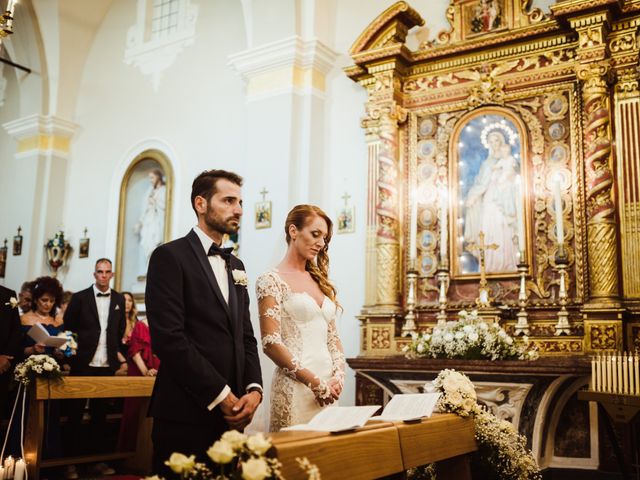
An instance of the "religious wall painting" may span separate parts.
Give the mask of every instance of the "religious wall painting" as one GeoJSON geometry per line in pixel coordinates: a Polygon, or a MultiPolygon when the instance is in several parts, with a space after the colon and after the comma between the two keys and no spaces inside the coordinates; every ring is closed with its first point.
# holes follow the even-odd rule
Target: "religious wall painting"
{"type": "MultiPolygon", "coordinates": [[[[117,254],[115,270],[116,278],[116,289],[130,291],[138,298],[142,299],[146,282],[147,269],[150,256],[156,247],[170,240],[171,199],[173,175],[170,163],[165,155],[156,150],[148,150],[137,156],[129,166],[123,177],[120,192],[119,219],[117,254]]],[[[88,241],[86,247],[88,255],[88,241]]]]}
{"type": "Polygon", "coordinates": [[[458,276],[478,277],[480,270],[480,232],[484,233],[486,273],[490,276],[504,277],[515,276],[521,252],[527,250],[526,199],[527,172],[525,163],[527,142],[523,122],[508,109],[487,107],[471,113],[461,119],[451,138],[450,151],[451,181],[449,206],[451,222],[449,240],[453,266],[453,275],[458,276]]]}
{"type": "Polygon", "coordinates": [[[84,236],[79,241],[79,255],[78,253],[79,258],[87,258],[89,255],[90,240],[87,236],[87,232],[88,232],[87,228],[85,228],[83,234],[84,232],[84,236]]]}
{"type": "Polygon", "coordinates": [[[545,115],[551,120],[563,118],[567,112],[569,107],[568,101],[565,95],[561,93],[554,93],[547,96],[543,106],[545,115]]]}
{"type": "Polygon", "coordinates": [[[435,254],[431,252],[426,252],[421,254],[420,259],[420,275],[429,277],[433,275],[437,269],[438,263],[437,259],[435,254]]]}
{"type": "Polygon", "coordinates": [[[272,220],[272,205],[271,201],[266,200],[266,197],[269,192],[264,186],[260,194],[262,197],[261,201],[255,203],[255,213],[254,224],[256,229],[264,229],[271,228],[272,220]]]}
{"type": "Polygon", "coordinates": [[[337,214],[336,229],[338,234],[351,233],[355,232],[355,209],[354,205],[343,205],[337,214]]]}
{"type": "Polygon", "coordinates": [[[437,125],[434,117],[425,117],[420,119],[418,125],[418,132],[419,136],[424,137],[432,137],[435,133],[437,125]]]}
{"type": "Polygon", "coordinates": [[[4,239],[4,243],[2,247],[0,247],[0,278],[5,278],[6,270],[7,254],[8,250],[7,245],[7,239],[4,239]]]}
{"type": "Polygon", "coordinates": [[[16,234],[13,238],[13,245],[12,252],[14,256],[20,256],[22,252],[23,239],[21,226],[19,226],[17,232],[17,236],[16,234]]]}
{"type": "Polygon", "coordinates": [[[463,20],[466,36],[470,37],[476,35],[499,31],[507,27],[506,19],[505,0],[474,0],[464,4],[462,8],[463,20]]]}
{"type": "Polygon", "coordinates": [[[433,158],[436,152],[436,143],[435,139],[427,139],[425,140],[421,140],[418,144],[418,157],[424,160],[433,158]]]}

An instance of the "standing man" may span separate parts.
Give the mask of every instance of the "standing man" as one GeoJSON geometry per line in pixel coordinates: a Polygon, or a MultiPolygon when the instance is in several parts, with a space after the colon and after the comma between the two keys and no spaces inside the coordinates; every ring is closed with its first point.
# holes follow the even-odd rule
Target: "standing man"
{"type": "Polygon", "coordinates": [[[246,275],[243,263],[231,254],[231,249],[220,249],[223,235],[238,232],[242,209],[241,190],[242,178],[234,173],[221,170],[209,170],[197,176],[192,184],[191,203],[198,219],[197,225],[184,237],[158,247],[150,257],[145,300],[153,347],[161,362],[150,406],[150,413],[154,418],[152,437],[154,448],[154,472],[169,478],[171,474],[163,463],[175,451],[196,455],[201,461],[206,459],[205,451],[228,429],[244,430],[262,399],[261,374],[256,342],[250,319],[246,275]]]}
{"type": "Polygon", "coordinates": [[[31,311],[32,295],[32,282],[27,281],[22,284],[21,289],[18,296],[18,302],[19,314],[22,315],[31,311]]]}
{"type": "MultiPolygon", "coordinates": [[[[75,356],[71,357],[71,376],[113,376],[120,366],[118,358],[118,349],[125,330],[125,301],[121,294],[110,288],[110,282],[113,275],[112,262],[108,259],[102,258],[96,261],[94,275],[95,283],[88,288],[73,294],[64,315],[65,328],[77,334],[77,351],[75,356]]],[[[105,443],[107,403],[105,399],[90,399],[90,406],[92,439],[96,439],[98,444],[94,445],[103,450],[107,447],[105,443]]],[[[70,421],[73,433],[74,449],[73,454],[78,455],[82,444],[81,435],[81,423],[85,400],[75,400],[70,413],[70,421]]],[[[115,473],[113,469],[102,463],[94,465],[94,473],[106,475],[115,473]]],[[[72,468],[68,468],[66,472],[67,478],[77,478],[72,468]]]]}
{"type": "Polygon", "coordinates": [[[0,285],[0,419],[1,421],[5,410],[8,394],[8,389],[13,373],[13,360],[20,355],[21,345],[21,325],[18,310],[18,302],[15,292],[0,285]]]}

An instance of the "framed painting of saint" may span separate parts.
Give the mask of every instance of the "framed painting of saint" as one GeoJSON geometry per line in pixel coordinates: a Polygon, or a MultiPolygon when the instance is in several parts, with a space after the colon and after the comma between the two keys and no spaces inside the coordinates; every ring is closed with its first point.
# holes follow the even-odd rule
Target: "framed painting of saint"
{"type": "Polygon", "coordinates": [[[467,2],[463,6],[463,20],[466,37],[488,33],[491,33],[508,28],[508,23],[507,19],[509,14],[505,0],[472,0],[467,2]]]}
{"type": "Polygon", "coordinates": [[[116,289],[132,292],[141,301],[146,283],[146,275],[149,258],[156,247],[169,240],[170,230],[170,220],[173,174],[169,161],[160,151],[150,150],[137,156],[129,166],[122,180],[120,194],[118,237],[115,272],[116,276],[116,289]]]}
{"type": "Polygon", "coordinates": [[[526,182],[527,176],[526,161],[526,131],[522,121],[506,109],[488,107],[472,113],[461,119],[452,136],[450,155],[452,195],[451,209],[453,232],[449,235],[454,275],[476,277],[480,272],[480,233],[484,232],[484,244],[489,247],[484,252],[486,274],[500,277],[516,275],[521,252],[525,251],[527,242],[526,209],[526,182]]]}

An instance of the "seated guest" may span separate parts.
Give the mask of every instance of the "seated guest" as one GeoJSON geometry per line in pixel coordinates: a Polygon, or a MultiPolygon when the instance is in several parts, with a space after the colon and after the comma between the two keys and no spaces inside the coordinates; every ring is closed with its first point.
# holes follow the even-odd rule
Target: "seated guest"
{"type": "Polygon", "coordinates": [[[27,281],[22,284],[21,289],[18,295],[18,302],[19,314],[22,315],[29,312],[31,310],[32,296],[31,288],[33,283],[27,281]]]}
{"type": "MultiPolygon", "coordinates": [[[[159,358],[152,353],[150,333],[146,318],[137,321],[130,338],[129,347],[129,359],[128,376],[156,376],[160,363],[159,358]]],[[[142,404],[142,398],[126,398],[124,404],[123,414],[119,437],[118,446],[118,451],[134,451],[136,446],[138,423],[140,416],[142,404]]]]}
{"type": "MultiPolygon", "coordinates": [[[[22,353],[24,358],[37,354],[45,354],[53,357],[60,363],[64,358],[64,354],[58,349],[38,343],[28,335],[29,330],[37,324],[42,325],[51,336],[55,336],[62,331],[63,318],[55,315],[61,303],[63,292],[62,286],[55,278],[46,276],[37,278],[31,285],[32,302],[30,311],[20,317],[23,333],[23,348],[22,353]]],[[[45,420],[44,449],[43,455],[51,457],[60,457],[61,451],[60,428],[59,424],[60,414],[58,401],[51,401],[46,410],[48,416],[45,420]]],[[[19,422],[14,422],[11,428],[11,439],[10,446],[12,453],[20,455],[20,439],[19,422]]],[[[21,418],[21,411],[16,411],[16,418],[21,418]]],[[[28,406],[25,410],[25,419],[28,415],[28,406]]]]}
{"type": "Polygon", "coordinates": [[[72,297],[73,293],[74,292],[68,291],[64,291],[62,299],[60,308],[58,310],[57,314],[63,316],[70,301],[72,297]]]}

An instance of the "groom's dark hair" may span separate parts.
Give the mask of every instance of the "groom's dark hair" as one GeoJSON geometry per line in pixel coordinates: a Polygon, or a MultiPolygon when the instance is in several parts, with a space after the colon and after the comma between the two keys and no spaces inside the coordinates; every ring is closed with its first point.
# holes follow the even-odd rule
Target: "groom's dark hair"
{"type": "Polygon", "coordinates": [[[194,200],[198,195],[206,199],[208,203],[211,198],[216,192],[216,184],[219,179],[225,179],[242,187],[243,178],[235,173],[218,169],[212,169],[201,173],[195,178],[192,185],[191,198],[191,204],[197,216],[194,200]]]}

